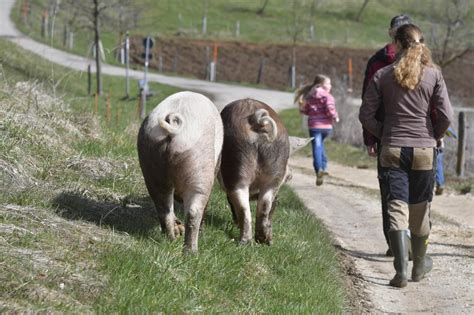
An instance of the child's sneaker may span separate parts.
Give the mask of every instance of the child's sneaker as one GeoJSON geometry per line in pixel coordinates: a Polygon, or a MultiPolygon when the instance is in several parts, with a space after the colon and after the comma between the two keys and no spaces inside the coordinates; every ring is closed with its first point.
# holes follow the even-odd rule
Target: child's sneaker
{"type": "Polygon", "coordinates": [[[317,174],[316,183],[317,186],[319,186],[323,184],[324,179],[324,175],[323,171],[319,171],[317,174]]]}

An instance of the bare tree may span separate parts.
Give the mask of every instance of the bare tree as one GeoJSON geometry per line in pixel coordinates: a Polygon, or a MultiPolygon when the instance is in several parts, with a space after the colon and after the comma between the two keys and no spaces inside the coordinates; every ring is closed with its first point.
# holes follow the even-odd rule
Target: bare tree
{"type": "Polygon", "coordinates": [[[111,25],[115,25],[114,28],[118,34],[117,41],[116,52],[120,51],[119,49],[124,41],[125,34],[129,31],[136,28],[138,25],[139,17],[143,9],[135,4],[133,4],[134,0],[118,0],[118,4],[116,8],[115,13],[112,17],[111,25]]]}
{"type": "Polygon", "coordinates": [[[202,33],[205,34],[207,33],[207,24],[208,6],[208,0],[203,0],[203,10],[202,27],[202,33]]]}
{"type": "Polygon", "coordinates": [[[355,19],[357,22],[361,22],[362,20],[362,15],[368,4],[369,0],[364,0],[364,1],[357,15],[356,15],[355,19]]]}
{"type": "Polygon", "coordinates": [[[100,0],[93,0],[94,5],[93,8],[93,17],[94,39],[95,49],[96,55],[95,53],[96,69],[96,78],[97,86],[96,93],[101,96],[102,93],[102,86],[101,69],[100,52],[99,54],[100,42],[100,15],[102,10],[99,5],[100,5],[100,0]]]}
{"type": "Polygon", "coordinates": [[[65,0],[64,5],[66,6],[66,10],[72,10],[69,12],[74,12],[70,21],[73,21],[77,28],[85,28],[91,30],[93,33],[95,52],[96,76],[96,84],[97,82],[96,92],[98,95],[102,94],[101,63],[100,53],[101,41],[101,29],[106,28],[115,29],[116,30],[120,14],[116,12],[132,10],[133,4],[131,0],[86,0],[82,1],[72,0],[65,0]]]}
{"type": "Polygon", "coordinates": [[[78,19],[80,19],[79,11],[79,7],[72,5],[76,0],[63,0],[61,3],[61,9],[62,17],[65,23],[64,46],[68,47],[68,48],[72,49],[72,42],[71,33],[75,32],[76,28],[78,25],[78,19]]]}
{"type": "MultiPolygon", "coordinates": [[[[297,42],[301,39],[303,34],[303,30],[309,25],[310,15],[307,13],[310,11],[308,7],[308,0],[293,0],[291,4],[290,15],[287,26],[287,30],[291,38],[292,44],[292,67],[291,65],[292,76],[294,79],[296,68],[296,48],[297,42]]],[[[295,83],[293,79],[291,86],[294,88],[295,83]]]]}
{"type": "Polygon", "coordinates": [[[310,36],[311,40],[313,40],[315,36],[314,34],[315,30],[315,19],[317,8],[318,10],[325,0],[314,0],[311,2],[310,11],[310,26],[309,32],[310,30],[310,36]]]}
{"type": "Polygon", "coordinates": [[[309,24],[311,16],[307,13],[311,11],[308,7],[308,0],[292,0],[291,5],[289,19],[287,22],[287,31],[291,39],[293,46],[295,46],[299,39],[301,39],[303,35],[303,31],[309,24]]]}
{"type": "Polygon", "coordinates": [[[431,43],[433,47],[435,60],[440,67],[445,67],[454,61],[464,56],[467,52],[473,48],[474,32],[472,22],[469,18],[470,4],[469,0],[451,0],[440,3],[442,7],[432,6],[431,19],[431,43]]]}
{"type": "Polygon", "coordinates": [[[264,12],[267,5],[269,1],[270,0],[263,0],[263,4],[262,5],[256,12],[257,15],[264,15],[264,12]]]}

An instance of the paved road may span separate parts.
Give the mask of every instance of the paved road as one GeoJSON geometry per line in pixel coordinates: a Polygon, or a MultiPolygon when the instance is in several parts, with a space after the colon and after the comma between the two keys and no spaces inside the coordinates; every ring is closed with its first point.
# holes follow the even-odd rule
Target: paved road
{"type": "MultiPolygon", "coordinates": [[[[264,102],[271,106],[278,111],[293,106],[293,94],[291,93],[272,90],[268,90],[237,86],[200,80],[175,77],[152,73],[148,75],[149,81],[165,84],[188,90],[199,92],[211,98],[216,104],[220,108],[232,101],[242,98],[253,98],[264,102]]],[[[18,31],[10,20],[9,14],[14,4],[15,0],[0,0],[0,37],[5,37],[25,49],[35,53],[52,62],[80,71],[85,71],[90,60],[58,50],[37,42],[29,38],[18,31]]],[[[109,75],[120,76],[124,76],[125,72],[124,68],[103,64],[103,73],[109,75]]],[[[131,70],[130,73],[131,80],[138,80],[143,78],[143,74],[141,71],[131,70]]]]}

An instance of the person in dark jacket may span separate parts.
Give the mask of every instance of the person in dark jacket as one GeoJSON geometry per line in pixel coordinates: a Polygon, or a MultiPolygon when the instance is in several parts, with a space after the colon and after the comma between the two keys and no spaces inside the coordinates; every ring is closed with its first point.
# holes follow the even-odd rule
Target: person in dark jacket
{"type": "MultiPolygon", "coordinates": [[[[391,19],[388,33],[392,41],[378,51],[369,59],[365,72],[362,91],[362,98],[363,98],[369,82],[377,71],[382,68],[393,63],[396,58],[396,49],[394,39],[395,34],[399,26],[411,23],[411,19],[408,15],[403,14],[395,16],[391,19]]],[[[383,191],[379,179],[379,184],[381,195],[382,215],[383,231],[388,247],[386,254],[388,256],[392,256],[389,239],[389,228],[390,224],[387,209],[387,201],[386,192],[383,191]]],[[[363,129],[363,133],[364,143],[367,147],[368,154],[373,157],[377,157],[377,154],[380,140],[373,135],[364,128],[363,129]]],[[[375,117],[379,120],[383,120],[383,108],[380,108],[375,117]]],[[[378,173],[380,173],[379,161],[377,161],[377,165],[378,173]]]]}
{"type": "Polygon", "coordinates": [[[432,259],[426,254],[431,227],[430,216],[430,206],[433,197],[437,142],[443,137],[452,121],[453,111],[441,71],[432,61],[430,51],[424,43],[424,38],[420,29],[411,23],[399,27],[395,36],[396,47],[399,55],[395,63],[378,70],[369,83],[360,109],[359,120],[368,131],[380,140],[379,161],[381,171],[379,175],[383,190],[391,192],[387,196],[387,203],[390,226],[389,237],[394,257],[394,266],[396,273],[390,282],[391,286],[404,288],[408,281],[408,242],[412,242],[413,264],[411,277],[414,282],[421,281],[432,268],[432,259]],[[377,119],[376,114],[381,107],[383,108],[382,120],[377,119]],[[411,240],[408,239],[408,228],[411,233],[411,240]]]}

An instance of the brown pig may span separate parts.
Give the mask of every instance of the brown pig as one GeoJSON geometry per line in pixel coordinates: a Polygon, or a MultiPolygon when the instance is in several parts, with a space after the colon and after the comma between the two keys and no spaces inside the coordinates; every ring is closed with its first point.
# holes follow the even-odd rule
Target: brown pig
{"type": "Polygon", "coordinates": [[[242,99],[230,103],[222,110],[221,115],[224,127],[224,143],[222,153],[222,160],[219,178],[221,185],[226,192],[234,218],[240,230],[240,243],[244,244],[250,241],[252,237],[250,199],[257,199],[255,234],[255,240],[260,243],[272,244],[272,217],[275,207],[275,200],[280,187],[289,175],[288,168],[288,162],[290,151],[306,145],[311,139],[289,138],[287,131],[275,111],[267,105],[259,101],[251,99],[242,99]]]}
{"type": "Polygon", "coordinates": [[[223,142],[223,126],[216,106],[206,97],[200,94],[191,92],[179,92],[168,97],[159,104],[148,116],[143,122],[139,131],[137,145],[140,164],[148,191],[155,204],[162,230],[171,239],[175,239],[177,233],[181,232],[182,228],[174,213],[174,198],[182,202],[185,214],[185,229],[184,252],[196,252],[198,248],[198,234],[204,211],[210,195],[215,177],[219,168],[221,151],[223,142]]]}

